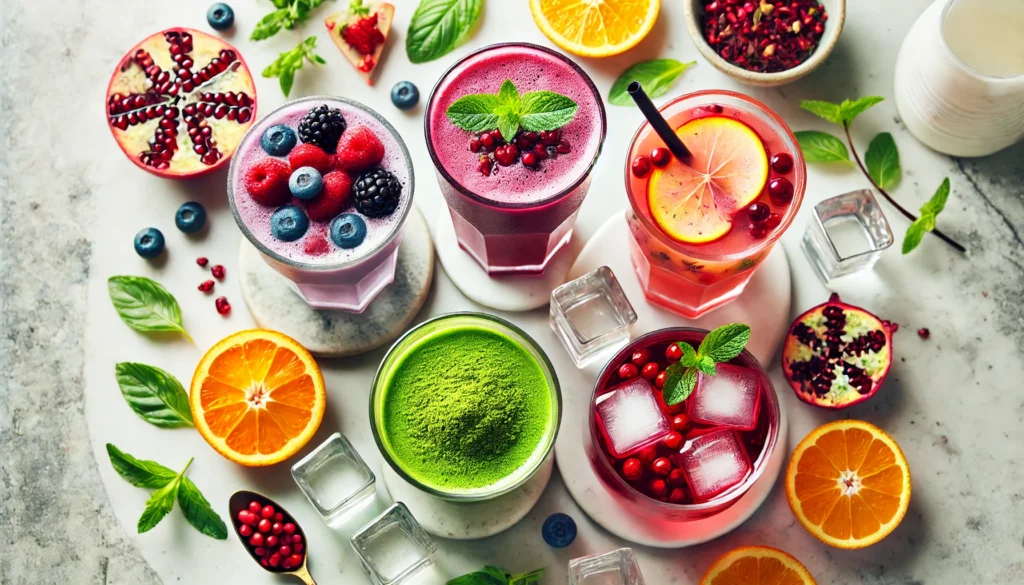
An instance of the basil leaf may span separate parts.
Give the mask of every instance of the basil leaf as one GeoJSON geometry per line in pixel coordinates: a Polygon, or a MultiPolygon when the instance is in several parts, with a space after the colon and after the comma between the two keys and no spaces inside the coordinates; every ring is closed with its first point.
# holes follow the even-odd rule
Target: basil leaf
{"type": "Polygon", "coordinates": [[[840,106],[840,113],[843,124],[849,125],[855,118],[868,109],[885,100],[880,96],[868,96],[854,101],[844,100],[840,106]]]}
{"type": "Polygon", "coordinates": [[[122,394],[129,406],[142,418],[153,425],[164,428],[174,428],[194,425],[190,408],[188,396],[180,382],[171,374],[159,368],[139,363],[122,362],[115,365],[115,375],[122,394]]]}
{"type": "Polygon", "coordinates": [[[922,223],[924,217],[920,217],[909,226],[905,235],[902,247],[902,254],[906,255],[915,249],[922,241],[925,234],[928,231],[922,223]]]}
{"type": "Polygon", "coordinates": [[[866,153],[864,161],[870,176],[879,188],[885,189],[894,187],[899,183],[901,176],[901,169],[898,149],[891,134],[887,132],[879,134],[872,140],[866,153]]]}
{"type": "Polygon", "coordinates": [[[507,573],[503,569],[489,565],[485,565],[482,572],[487,574],[499,580],[503,583],[507,582],[507,573]]]}
{"type": "Polygon", "coordinates": [[[837,138],[824,132],[816,131],[801,131],[794,133],[807,162],[845,162],[850,163],[849,155],[845,144],[837,138]]]}
{"type": "Polygon", "coordinates": [[[406,51],[411,63],[422,63],[434,60],[448,53],[466,40],[480,16],[484,0],[421,0],[412,17],[406,38],[406,51]]]}
{"type": "Polygon", "coordinates": [[[676,345],[682,350],[682,357],[680,358],[679,363],[684,366],[689,367],[697,365],[697,352],[689,343],[683,342],[678,342],[676,345]]]}
{"type": "Polygon", "coordinates": [[[923,215],[937,216],[944,208],[950,193],[950,182],[947,176],[930,200],[919,209],[923,215]]]}
{"type": "Polygon", "coordinates": [[[446,585],[508,585],[508,581],[504,578],[504,574],[500,580],[492,574],[482,571],[479,571],[464,575],[451,580],[447,581],[446,585]]]}
{"type": "Polygon", "coordinates": [[[134,486],[153,489],[164,487],[175,478],[176,472],[153,461],[141,460],[120,451],[114,444],[107,443],[106,448],[110,461],[115,471],[124,479],[134,486]]]}
{"type": "Polygon", "coordinates": [[[179,306],[175,298],[160,284],[148,278],[132,276],[112,276],[108,281],[108,292],[115,309],[124,322],[138,332],[179,332],[192,342],[183,325],[179,306]]]}
{"type": "Polygon", "coordinates": [[[801,108],[819,117],[835,124],[842,125],[843,119],[840,105],[826,101],[812,100],[803,100],[800,104],[801,108]]]}
{"type": "Polygon", "coordinates": [[[702,373],[708,376],[713,376],[717,374],[717,370],[714,359],[707,355],[701,356],[697,363],[696,368],[702,373]]]}
{"type": "Polygon", "coordinates": [[[497,128],[498,122],[498,116],[495,112],[499,103],[498,96],[491,94],[471,94],[462,97],[451,104],[445,112],[450,121],[458,127],[471,132],[480,132],[497,128]]]}
{"type": "Polygon", "coordinates": [[[507,113],[499,116],[498,121],[498,128],[506,142],[510,142],[514,139],[520,125],[520,120],[517,114],[513,113],[507,113]]]}
{"type": "Polygon", "coordinates": [[[669,381],[667,376],[664,388],[664,397],[666,405],[671,406],[681,403],[692,393],[695,388],[697,379],[697,370],[692,367],[687,367],[682,370],[682,374],[675,383],[670,386],[669,381]]]}
{"type": "Polygon", "coordinates": [[[200,532],[213,538],[222,540],[226,539],[228,534],[226,524],[214,510],[195,484],[187,477],[182,477],[181,484],[177,497],[181,510],[187,521],[200,532]]]}
{"type": "Polygon", "coordinates": [[[702,357],[708,357],[719,363],[731,360],[740,354],[748,341],[751,333],[750,327],[744,324],[738,324],[734,323],[717,328],[709,333],[704,339],[698,349],[698,355],[702,357]]]}
{"type": "Polygon", "coordinates": [[[279,32],[284,26],[288,18],[289,11],[286,8],[277,10],[266,15],[257,23],[250,37],[250,40],[257,41],[264,40],[273,36],[279,32]]]}
{"type": "Polygon", "coordinates": [[[614,82],[609,92],[608,101],[611,105],[630,106],[634,103],[627,91],[629,84],[634,81],[640,82],[648,96],[652,98],[664,95],[671,87],[674,82],[691,66],[695,65],[696,61],[684,63],[674,59],[655,59],[637,63],[626,69],[614,82]]]}
{"type": "Polygon", "coordinates": [[[181,480],[185,470],[182,470],[165,486],[153,492],[147,501],[145,510],[139,520],[137,528],[140,534],[147,532],[156,526],[173,508],[181,484],[181,480]]]}
{"type": "Polygon", "coordinates": [[[533,583],[537,583],[544,574],[545,569],[541,568],[529,572],[512,575],[509,581],[509,585],[529,585],[533,583]]]}
{"type": "Polygon", "coordinates": [[[578,110],[578,104],[569,97],[554,92],[546,91],[527,92],[522,98],[520,123],[525,130],[535,132],[554,130],[564,126],[573,120],[578,110]]]}

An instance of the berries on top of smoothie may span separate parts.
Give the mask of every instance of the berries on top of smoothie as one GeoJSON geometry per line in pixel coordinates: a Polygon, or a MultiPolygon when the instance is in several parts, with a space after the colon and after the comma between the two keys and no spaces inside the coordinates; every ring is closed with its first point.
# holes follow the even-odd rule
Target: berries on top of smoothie
{"type": "Polygon", "coordinates": [[[310,110],[298,125],[298,131],[299,139],[304,143],[311,143],[319,146],[329,153],[333,153],[340,137],[346,131],[347,123],[340,110],[322,104],[310,110]]]}

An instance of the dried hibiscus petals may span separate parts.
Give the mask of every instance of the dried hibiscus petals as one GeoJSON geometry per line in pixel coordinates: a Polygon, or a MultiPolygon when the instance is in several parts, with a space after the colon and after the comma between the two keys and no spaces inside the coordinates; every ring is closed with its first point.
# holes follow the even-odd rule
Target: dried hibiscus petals
{"type": "Polygon", "coordinates": [[[703,13],[701,19],[704,38],[719,55],[728,61],[748,71],[770,73],[792,69],[807,60],[817,48],[823,35],[828,15],[824,7],[815,0],[786,0],[753,2],[741,0],[703,0],[703,13]]]}

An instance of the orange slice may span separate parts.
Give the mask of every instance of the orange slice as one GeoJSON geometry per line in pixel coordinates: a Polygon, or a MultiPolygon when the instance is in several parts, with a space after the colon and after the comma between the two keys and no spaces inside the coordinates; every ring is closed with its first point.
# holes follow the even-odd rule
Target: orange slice
{"type": "Polygon", "coordinates": [[[196,369],[190,388],[190,404],[197,429],[206,441],[223,456],[237,463],[248,466],[267,466],[287,459],[305,445],[320,425],[325,407],[325,387],[319,367],[309,352],[292,338],[274,331],[264,330],[245,330],[226,337],[206,352],[196,369]]]}
{"type": "Polygon", "coordinates": [[[786,478],[787,498],[794,514],[805,529],[828,545],[845,549],[858,549],[877,543],[893,531],[906,514],[911,496],[911,478],[908,463],[896,442],[882,430],[866,422],[854,420],[842,420],[826,424],[814,430],[796,447],[789,461],[786,478]]]}
{"type": "Polygon", "coordinates": [[[549,39],[561,48],[576,55],[586,57],[606,57],[623,53],[638,44],[652,29],[660,11],[660,0],[530,0],[530,9],[536,24],[549,39]]]}
{"type": "Polygon", "coordinates": [[[648,183],[648,202],[653,219],[666,234],[679,241],[691,243],[705,243],[721,238],[731,230],[733,216],[760,196],[767,181],[769,166],[766,150],[760,138],[750,127],[734,119],[720,116],[712,116],[691,121],[677,129],[676,133],[692,153],[692,161],[688,167],[674,157],[667,167],[654,170],[648,183]]]}
{"type": "Polygon", "coordinates": [[[736,549],[725,554],[717,560],[700,581],[700,585],[816,585],[816,582],[804,566],[792,556],[778,549],[761,546],[750,546],[736,549]]]}

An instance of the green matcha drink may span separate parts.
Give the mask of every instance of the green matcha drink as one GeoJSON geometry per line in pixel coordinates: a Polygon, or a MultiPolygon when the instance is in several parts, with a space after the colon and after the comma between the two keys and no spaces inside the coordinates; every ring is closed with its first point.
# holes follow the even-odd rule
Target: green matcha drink
{"type": "Polygon", "coordinates": [[[440,495],[489,497],[511,490],[532,475],[550,450],[557,429],[560,410],[557,382],[542,352],[528,336],[503,321],[489,315],[455,314],[432,320],[415,329],[399,341],[382,364],[375,386],[373,402],[375,432],[384,455],[409,479],[440,495]]]}

